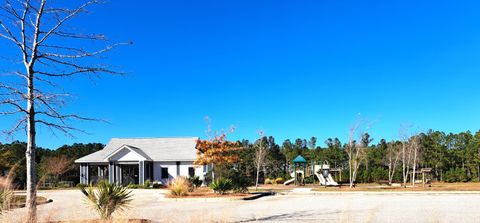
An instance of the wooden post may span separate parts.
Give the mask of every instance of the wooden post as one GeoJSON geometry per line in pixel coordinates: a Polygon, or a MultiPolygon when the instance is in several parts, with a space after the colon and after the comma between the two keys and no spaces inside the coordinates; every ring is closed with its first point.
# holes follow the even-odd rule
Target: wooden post
{"type": "Polygon", "coordinates": [[[425,172],[422,171],[422,186],[425,187],[425,172]]]}
{"type": "Polygon", "coordinates": [[[294,180],[296,187],[297,185],[297,176],[296,169],[296,165],[294,162],[294,180]]]}

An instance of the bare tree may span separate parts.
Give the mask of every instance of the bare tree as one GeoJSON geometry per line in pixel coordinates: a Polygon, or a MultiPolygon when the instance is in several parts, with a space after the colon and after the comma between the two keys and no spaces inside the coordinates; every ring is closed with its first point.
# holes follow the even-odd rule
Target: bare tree
{"type": "Polygon", "coordinates": [[[408,133],[411,126],[403,126],[400,131],[401,140],[402,146],[402,168],[403,184],[405,188],[407,185],[408,178],[410,174],[410,170],[412,170],[412,178],[411,176],[412,185],[414,186],[416,167],[419,159],[420,151],[420,138],[417,133],[413,134],[408,133]]]}
{"type": "Polygon", "coordinates": [[[84,2],[73,9],[60,4],[69,5],[78,3],[48,0],[6,0],[1,7],[0,16],[0,39],[4,39],[16,50],[16,54],[12,55],[14,70],[6,73],[9,77],[0,82],[0,115],[15,115],[18,119],[13,128],[4,132],[10,136],[19,130],[25,130],[27,137],[26,162],[27,176],[27,197],[26,206],[28,210],[27,222],[36,222],[36,184],[37,178],[35,156],[37,124],[45,126],[53,132],[58,131],[72,137],[72,131],[82,131],[71,126],[71,121],[78,120],[94,120],[96,119],[82,117],[77,114],[64,114],[61,110],[69,94],[64,92],[56,80],[60,78],[70,78],[81,75],[92,77],[104,74],[119,74],[109,66],[94,63],[99,58],[105,53],[120,45],[130,43],[110,43],[102,34],[84,34],[73,27],[68,26],[70,21],[87,12],[87,9],[94,5],[99,4],[100,0],[92,0],[84,2]],[[93,49],[84,49],[85,45],[90,45],[93,49]]]}
{"type": "Polygon", "coordinates": [[[254,160],[256,168],[256,185],[255,189],[258,190],[259,179],[260,169],[263,165],[264,167],[264,163],[267,153],[267,149],[266,140],[264,137],[263,131],[259,130],[261,131],[258,131],[259,137],[255,145],[255,160],[254,160]]]}
{"type": "Polygon", "coordinates": [[[348,156],[349,162],[349,183],[350,188],[353,188],[355,183],[359,168],[362,161],[366,155],[366,150],[368,145],[364,145],[364,143],[358,143],[355,139],[357,133],[359,132],[360,142],[362,142],[362,138],[366,133],[369,128],[370,128],[372,123],[366,123],[364,119],[359,119],[351,126],[349,134],[349,142],[346,146],[346,151],[348,156]]]}
{"type": "MultiPolygon", "coordinates": [[[[48,157],[43,160],[42,161],[40,166],[43,171],[44,175],[42,178],[44,178],[50,175],[54,177],[56,182],[58,182],[60,176],[70,170],[74,167],[73,162],[73,161],[69,159],[65,156],[61,155],[59,156],[48,157]]],[[[40,179],[40,182],[42,182],[42,179],[40,179]]]]}
{"type": "Polygon", "coordinates": [[[415,182],[416,176],[417,165],[419,161],[420,155],[421,155],[420,152],[421,147],[420,146],[420,138],[418,134],[416,134],[410,138],[410,150],[411,150],[413,154],[412,171],[412,186],[415,186],[415,182]]]}
{"type": "Polygon", "coordinates": [[[394,142],[391,142],[388,146],[387,148],[386,159],[388,167],[388,178],[389,184],[390,186],[393,182],[393,179],[397,165],[400,159],[401,153],[402,155],[401,146],[394,142]]]}

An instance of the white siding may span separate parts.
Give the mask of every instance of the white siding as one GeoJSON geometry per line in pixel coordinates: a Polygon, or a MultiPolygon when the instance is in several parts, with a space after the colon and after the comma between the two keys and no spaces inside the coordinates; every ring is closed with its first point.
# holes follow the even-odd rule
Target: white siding
{"type": "MultiPolygon", "coordinates": [[[[173,178],[177,177],[177,162],[154,162],[154,181],[162,182],[163,184],[167,184],[168,180],[172,180],[173,178]],[[169,178],[167,179],[162,179],[161,172],[161,168],[168,168],[169,178]]],[[[195,167],[192,162],[180,162],[180,171],[179,175],[181,176],[188,177],[188,171],[189,167],[195,167]]],[[[200,179],[203,179],[203,167],[201,166],[196,168],[195,169],[195,175],[200,177],[200,179]]]]}
{"type": "Polygon", "coordinates": [[[145,159],[145,158],[136,153],[131,151],[130,149],[124,148],[123,148],[110,158],[110,160],[112,160],[120,162],[129,161],[133,161],[137,162],[141,160],[142,161],[146,160],[145,159]]]}

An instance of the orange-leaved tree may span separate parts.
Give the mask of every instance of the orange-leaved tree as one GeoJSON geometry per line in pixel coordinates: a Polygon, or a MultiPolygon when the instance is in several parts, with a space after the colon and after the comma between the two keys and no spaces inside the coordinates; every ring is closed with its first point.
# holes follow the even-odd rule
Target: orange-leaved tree
{"type": "MultiPolygon", "coordinates": [[[[209,125],[207,133],[209,140],[203,140],[199,139],[196,146],[197,152],[197,158],[194,163],[196,165],[212,165],[212,180],[215,180],[214,167],[220,165],[227,165],[236,163],[239,159],[238,153],[234,152],[242,148],[240,142],[232,142],[227,140],[227,133],[223,130],[219,135],[215,131],[212,137],[210,126],[210,121],[207,116],[206,120],[209,125]]],[[[229,132],[233,132],[235,128],[231,128],[229,132]]]]}

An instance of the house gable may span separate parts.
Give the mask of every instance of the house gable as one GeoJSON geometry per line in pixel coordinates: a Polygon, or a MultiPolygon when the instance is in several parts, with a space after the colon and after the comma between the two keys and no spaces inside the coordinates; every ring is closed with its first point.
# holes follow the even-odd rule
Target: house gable
{"type": "Polygon", "coordinates": [[[140,151],[135,151],[139,149],[133,148],[127,145],[124,145],[109,155],[105,158],[105,161],[116,161],[120,162],[137,161],[145,161],[150,160],[144,153],[140,151]]]}

